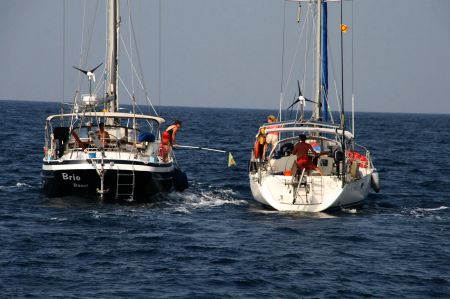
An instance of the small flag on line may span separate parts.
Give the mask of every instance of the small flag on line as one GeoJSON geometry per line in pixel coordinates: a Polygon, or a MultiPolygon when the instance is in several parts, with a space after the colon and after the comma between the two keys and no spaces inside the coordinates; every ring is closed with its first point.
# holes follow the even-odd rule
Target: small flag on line
{"type": "Polygon", "coordinates": [[[236,166],[236,163],[231,153],[232,152],[229,152],[228,161],[228,167],[231,167],[236,166]]]}

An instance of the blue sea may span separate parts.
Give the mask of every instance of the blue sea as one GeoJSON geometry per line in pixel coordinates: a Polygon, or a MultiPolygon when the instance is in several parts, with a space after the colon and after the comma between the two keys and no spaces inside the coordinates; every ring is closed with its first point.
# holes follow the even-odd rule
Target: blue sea
{"type": "Polygon", "coordinates": [[[382,190],[379,194],[372,193],[362,207],[326,213],[310,214],[277,212],[264,207],[252,199],[247,176],[247,166],[253,139],[259,124],[276,111],[229,109],[183,108],[162,107],[161,114],[170,122],[181,119],[184,125],[177,136],[179,144],[213,147],[232,151],[237,167],[227,168],[227,155],[195,150],[176,150],[178,162],[189,178],[190,188],[182,193],[173,193],[155,198],[153,202],[137,204],[105,203],[94,197],[47,198],[40,193],[41,185],[40,174],[46,115],[59,113],[59,103],[0,101],[1,130],[0,135],[0,297],[5,298],[362,298],[450,298],[450,115],[356,113],[356,140],[370,149],[380,174],[382,190]]]}

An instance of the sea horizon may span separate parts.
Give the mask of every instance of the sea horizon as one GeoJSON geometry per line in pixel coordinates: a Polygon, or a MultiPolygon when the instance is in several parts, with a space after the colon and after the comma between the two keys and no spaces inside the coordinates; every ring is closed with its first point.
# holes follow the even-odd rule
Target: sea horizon
{"type": "MultiPolygon", "coordinates": [[[[218,109],[239,110],[246,111],[244,110],[265,111],[278,111],[278,108],[259,108],[237,107],[217,107],[195,106],[189,106],[163,105],[152,105],[156,108],[164,108],[162,109],[171,108],[183,108],[206,109],[218,109]]],[[[404,115],[428,115],[445,116],[450,115],[450,113],[426,112],[404,112],[392,111],[394,112],[386,111],[360,111],[356,110],[354,114],[372,114],[381,114],[404,115]]],[[[53,101],[51,100],[45,100],[37,99],[39,100],[19,99],[0,99],[0,101],[11,102],[37,103],[43,103],[47,104],[49,103],[62,104],[62,102],[53,101]]],[[[138,102],[138,106],[143,107],[151,107],[147,104],[139,104],[138,102]]],[[[351,110],[346,110],[345,113],[347,114],[351,113],[351,110]]],[[[311,112],[311,109],[305,109],[306,112],[311,112]]],[[[71,103],[64,102],[65,106],[66,105],[71,103]]],[[[122,106],[130,106],[129,104],[125,104],[122,106]]],[[[335,114],[339,111],[334,111],[335,114]]],[[[286,109],[282,110],[286,112],[286,109]]]]}

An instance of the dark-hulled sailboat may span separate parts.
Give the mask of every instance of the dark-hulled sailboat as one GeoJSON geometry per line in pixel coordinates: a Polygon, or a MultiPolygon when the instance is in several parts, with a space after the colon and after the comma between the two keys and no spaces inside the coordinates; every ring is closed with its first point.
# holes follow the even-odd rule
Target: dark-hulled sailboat
{"type": "Polygon", "coordinates": [[[165,141],[161,139],[160,126],[166,121],[159,116],[137,113],[136,100],[131,95],[132,112],[128,113],[120,112],[117,89],[119,81],[118,68],[118,46],[120,21],[118,0],[108,0],[107,5],[108,16],[107,51],[104,73],[105,85],[105,95],[99,98],[92,91],[92,83],[96,81],[94,73],[99,66],[89,71],[77,68],[86,75],[89,82],[89,94],[76,96],[70,113],[66,113],[48,116],[46,120],[44,156],[42,168],[43,190],[48,197],[84,194],[96,194],[103,198],[123,199],[128,201],[138,199],[147,199],[160,192],[167,192],[173,189],[181,191],[188,187],[186,175],[178,168],[170,146],[161,146],[165,141]]]}

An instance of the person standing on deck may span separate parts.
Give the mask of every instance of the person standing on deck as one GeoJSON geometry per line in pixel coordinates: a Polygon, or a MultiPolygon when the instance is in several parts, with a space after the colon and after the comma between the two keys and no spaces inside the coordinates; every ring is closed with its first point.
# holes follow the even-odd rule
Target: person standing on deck
{"type": "MultiPolygon", "coordinates": [[[[277,146],[279,139],[280,132],[268,132],[266,138],[266,143],[269,145],[271,145],[271,149],[275,148],[277,146]]],[[[267,121],[270,125],[270,123],[275,123],[277,122],[277,118],[273,115],[269,115],[267,119],[267,121]]],[[[281,127],[278,125],[272,125],[270,126],[265,126],[266,130],[271,129],[275,129],[281,127]]]]}
{"type": "Polygon", "coordinates": [[[265,129],[264,128],[260,128],[260,129],[257,136],[256,137],[255,145],[254,146],[254,150],[255,158],[259,159],[261,161],[266,160],[266,156],[267,146],[265,129]]]}
{"type": "Polygon", "coordinates": [[[176,140],[176,136],[177,132],[181,127],[181,121],[177,120],[164,131],[167,132],[168,132],[170,136],[169,139],[170,144],[173,145],[177,144],[176,140]]]}

